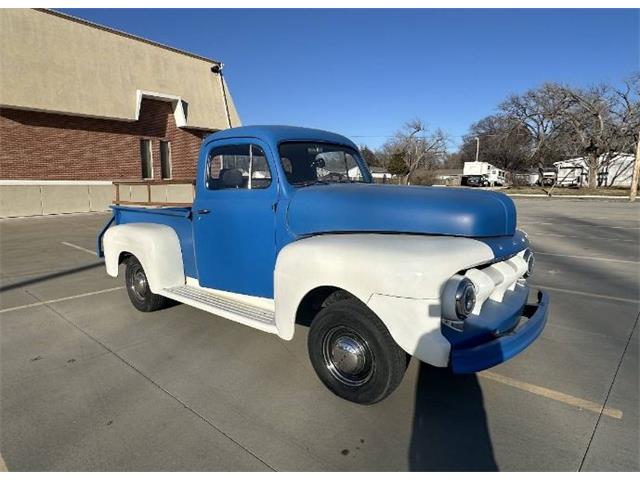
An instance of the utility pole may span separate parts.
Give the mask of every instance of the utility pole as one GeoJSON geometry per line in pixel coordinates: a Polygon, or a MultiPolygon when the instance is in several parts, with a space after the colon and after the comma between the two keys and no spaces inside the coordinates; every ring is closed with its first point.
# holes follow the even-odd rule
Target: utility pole
{"type": "Polygon", "coordinates": [[[476,143],[476,149],[475,160],[477,163],[479,158],[479,154],[480,138],[479,137],[475,137],[476,143]]]}
{"type": "Polygon", "coordinates": [[[640,134],[639,139],[637,145],[636,151],[634,168],[633,172],[632,179],[630,194],[630,202],[634,202],[636,198],[637,194],[638,184],[638,179],[640,172],[640,134]]]}

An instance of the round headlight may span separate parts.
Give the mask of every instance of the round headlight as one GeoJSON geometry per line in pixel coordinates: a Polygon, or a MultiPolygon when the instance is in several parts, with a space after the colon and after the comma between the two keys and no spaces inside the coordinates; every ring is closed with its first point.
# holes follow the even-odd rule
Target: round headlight
{"type": "Polygon", "coordinates": [[[535,264],[535,258],[533,253],[531,249],[527,249],[524,254],[523,258],[527,263],[527,270],[524,275],[525,278],[529,277],[533,272],[535,264]]]}
{"type": "Polygon", "coordinates": [[[474,309],[476,301],[476,292],[475,287],[472,281],[464,277],[457,286],[455,298],[456,304],[455,302],[456,313],[459,319],[465,319],[474,309]]]}

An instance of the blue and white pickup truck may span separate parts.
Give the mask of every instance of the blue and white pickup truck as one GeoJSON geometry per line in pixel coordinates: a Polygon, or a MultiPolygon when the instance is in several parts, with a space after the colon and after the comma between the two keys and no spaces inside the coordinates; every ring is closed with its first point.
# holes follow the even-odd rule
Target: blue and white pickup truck
{"type": "Polygon", "coordinates": [[[531,274],[534,260],[526,233],[516,229],[516,211],[513,202],[504,194],[460,188],[405,187],[375,184],[355,144],[343,136],[321,130],[276,126],[239,127],[215,133],[205,138],[199,155],[193,205],[186,208],[149,208],[113,205],[113,216],[97,237],[98,256],[104,256],[108,275],[116,277],[123,263],[129,299],[137,309],[147,312],[163,308],[176,301],[289,340],[293,337],[296,323],[309,326],[308,347],[311,362],[321,381],[334,393],[351,401],[370,405],[386,397],[401,383],[410,355],[433,366],[450,368],[456,373],[477,372],[503,362],[521,352],[539,336],[546,323],[549,300],[545,292],[530,292],[525,279],[531,274]]]}

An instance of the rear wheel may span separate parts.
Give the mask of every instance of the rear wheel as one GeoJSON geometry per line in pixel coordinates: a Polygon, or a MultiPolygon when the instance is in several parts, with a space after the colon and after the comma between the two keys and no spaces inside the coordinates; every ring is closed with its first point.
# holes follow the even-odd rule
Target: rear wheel
{"type": "Polygon", "coordinates": [[[395,390],[402,380],[407,364],[407,357],[404,351],[397,345],[384,325],[376,315],[357,299],[352,298],[338,301],[322,309],[312,322],[308,338],[308,346],[311,363],[322,382],[335,394],[347,400],[363,404],[371,404],[381,401],[395,390]]]}
{"type": "Polygon", "coordinates": [[[149,287],[147,276],[137,257],[131,256],[125,262],[126,269],[125,274],[125,281],[129,298],[134,307],[139,310],[145,312],[149,312],[161,309],[170,305],[170,300],[165,297],[152,293],[149,287]]]}

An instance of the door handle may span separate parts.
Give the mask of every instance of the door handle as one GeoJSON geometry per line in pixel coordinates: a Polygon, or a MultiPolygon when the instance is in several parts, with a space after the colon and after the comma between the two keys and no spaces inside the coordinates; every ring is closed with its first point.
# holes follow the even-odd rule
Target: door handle
{"type": "Polygon", "coordinates": [[[195,212],[199,215],[208,214],[210,213],[210,210],[206,209],[200,209],[195,212]]]}

